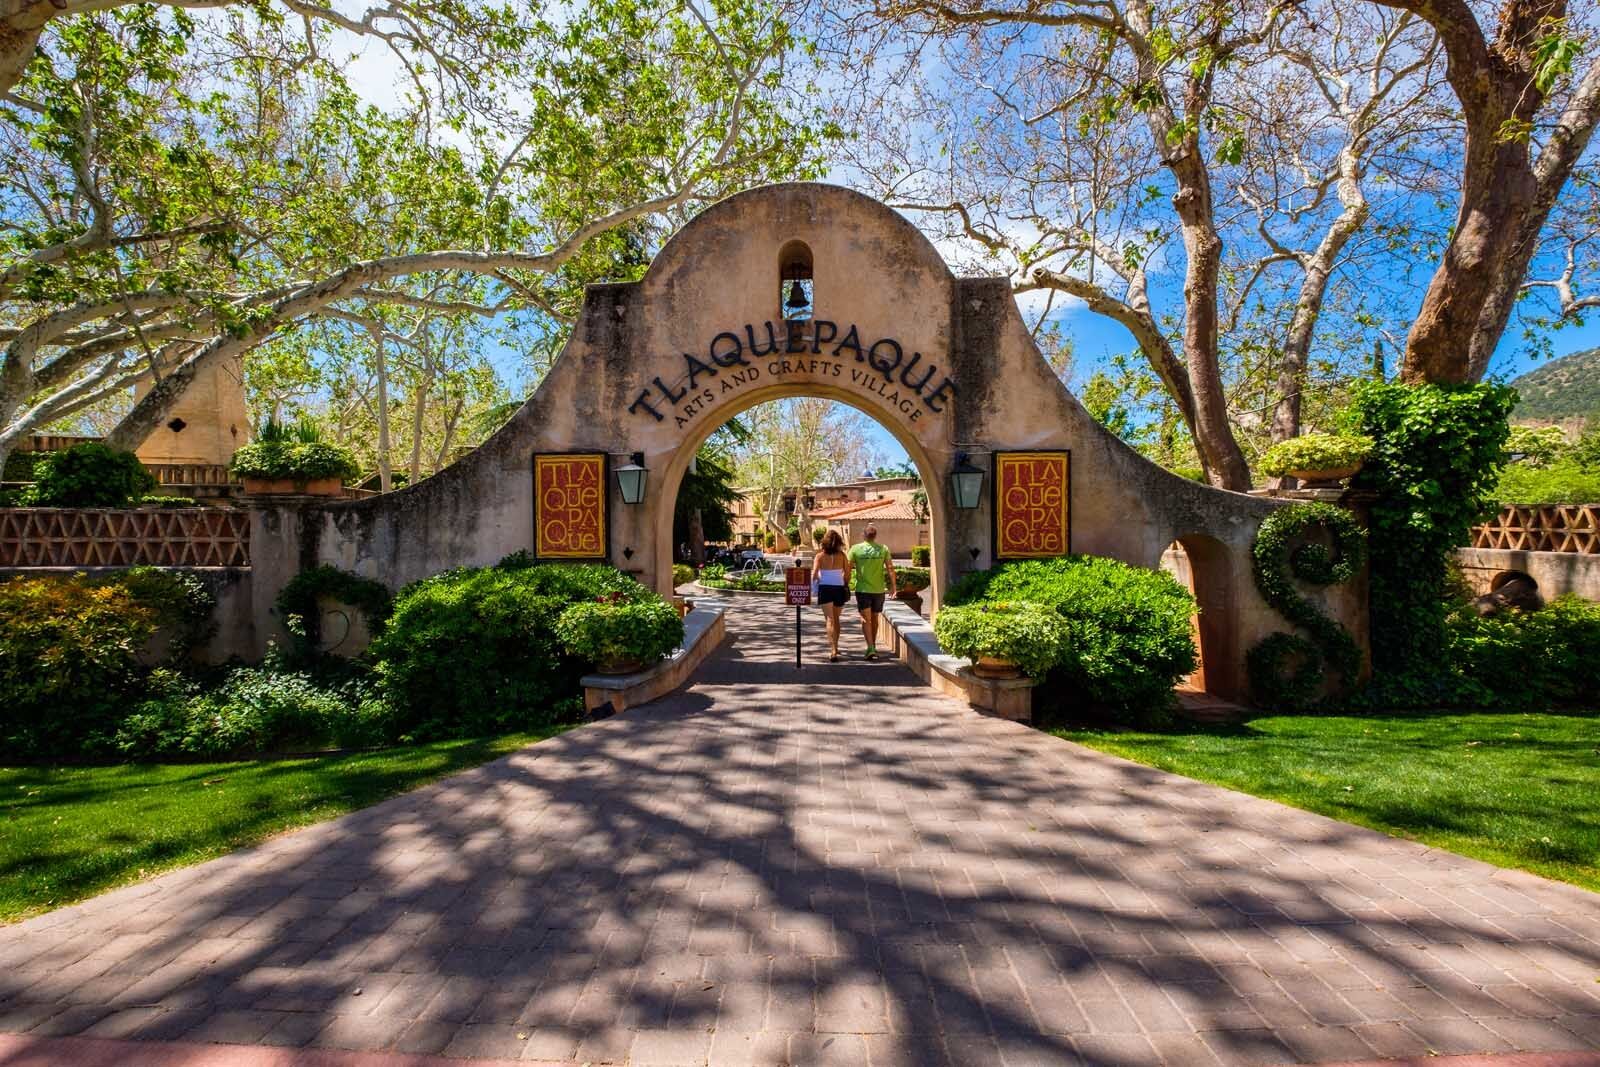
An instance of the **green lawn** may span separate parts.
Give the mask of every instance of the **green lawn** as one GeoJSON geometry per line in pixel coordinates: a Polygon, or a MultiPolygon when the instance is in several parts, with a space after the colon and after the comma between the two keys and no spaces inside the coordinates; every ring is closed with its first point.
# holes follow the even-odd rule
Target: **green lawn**
{"type": "Polygon", "coordinates": [[[1073,728],[1054,730],[1057,735],[1112,754],[1505,866],[1519,868],[1600,891],[1600,716],[1548,714],[1441,714],[1383,717],[1267,716],[1236,726],[1189,726],[1158,734],[1073,728]]]}
{"type": "Polygon", "coordinates": [[[162,871],[208,859],[280,832],[357,809],[460,769],[483,763],[566,729],[559,726],[547,731],[481,740],[446,741],[368,753],[308,758],[222,763],[0,768],[0,922],[14,921],[162,871]]]}

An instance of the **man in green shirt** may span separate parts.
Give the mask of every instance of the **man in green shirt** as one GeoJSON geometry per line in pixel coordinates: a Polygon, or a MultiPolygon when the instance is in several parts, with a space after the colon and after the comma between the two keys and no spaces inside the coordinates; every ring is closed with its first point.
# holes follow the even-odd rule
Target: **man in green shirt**
{"type": "Polygon", "coordinates": [[[869,523],[864,532],[865,540],[851,547],[848,557],[854,573],[857,605],[867,646],[866,659],[873,660],[877,659],[876,642],[878,622],[883,609],[886,595],[896,592],[896,579],[889,550],[877,542],[878,531],[875,525],[869,523]]]}

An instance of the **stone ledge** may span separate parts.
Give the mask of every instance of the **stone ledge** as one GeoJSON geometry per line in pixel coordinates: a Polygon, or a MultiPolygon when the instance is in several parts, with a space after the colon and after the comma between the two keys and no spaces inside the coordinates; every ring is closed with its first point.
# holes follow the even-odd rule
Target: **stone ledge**
{"type": "Polygon", "coordinates": [[[936,690],[964,700],[979,711],[1012,721],[1032,723],[1032,691],[1038,681],[1030,678],[1004,679],[984,679],[973,674],[969,660],[945,653],[939,645],[930,622],[899,601],[886,602],[880,625],[880,641],[919,678],[936,690]]]}
{"type": "Polygon", "coordinates": [[[593,711],[607,704],[616,712],[651,701],[672,691],[684,683],[692,672],[721,644],[725,637],[724,609],[717,607],[697,607],[686,615],[684,644],[669,657],[645,670],[625,675],[590,674],[582,678],[585,711],[593,711]]]}

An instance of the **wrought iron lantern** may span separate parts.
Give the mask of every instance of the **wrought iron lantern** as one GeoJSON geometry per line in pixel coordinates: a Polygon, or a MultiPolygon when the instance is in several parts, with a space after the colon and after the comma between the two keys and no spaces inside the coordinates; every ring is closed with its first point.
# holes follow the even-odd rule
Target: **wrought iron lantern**
{"type": "Polygon", "coordinates": [[[644,465],[644,457],[642,452],[633,452],[629,463],[616,469],[615,473],[619,489],[624,503],[632,505],[640,503],[644,498],[648,472],[644,465]]]}
{"type": "Polygon", "coordinates": [[[971,463],[967,453],[959,452],[956,458],[956,464],[951,475],[952,493],[955,505],[958,509],[975,509],[979,503],[984,476],[984,471],[971,463]]]}

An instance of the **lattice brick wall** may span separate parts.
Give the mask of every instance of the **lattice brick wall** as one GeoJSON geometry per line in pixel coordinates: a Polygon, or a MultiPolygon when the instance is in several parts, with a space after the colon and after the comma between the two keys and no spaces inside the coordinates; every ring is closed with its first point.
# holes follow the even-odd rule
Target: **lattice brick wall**
{"type": "Polygon", "coordinates": [[[20,508],[0,510],[0,566],[117,566],[144,565],[205,567],[249,565],[249,513],[241,510],[206,508],[155,510],[20,508]]]}
{"type": "Polygon", "coordinates": [[[1491,522],[1473,528],[1472,548],[1555,552],[1600,555],[1600,504],[1552,504],[1548,505],[1507,505],[1491,522]]]}

